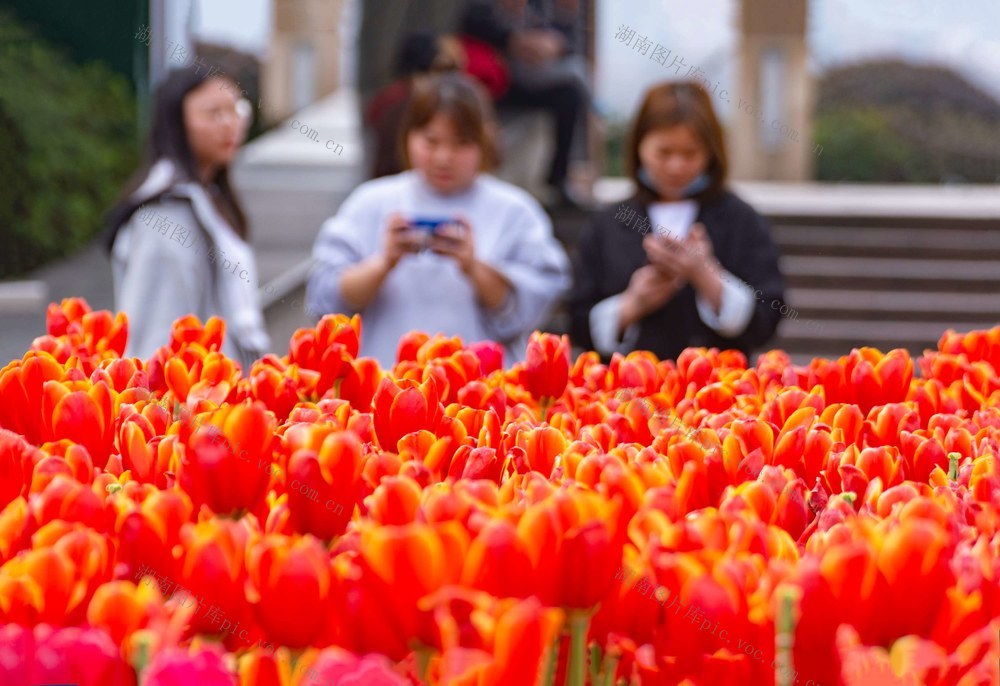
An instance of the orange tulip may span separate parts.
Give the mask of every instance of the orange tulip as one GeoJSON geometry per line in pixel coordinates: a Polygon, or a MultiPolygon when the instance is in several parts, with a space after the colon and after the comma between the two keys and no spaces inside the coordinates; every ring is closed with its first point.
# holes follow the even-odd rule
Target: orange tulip
{"type": "Polygon", "coordinates": [[[60,519],[69,522],[80,522],[97,531],[103,531],[106,524],[101,501],[89,485],[82,484],[66,474],[57,474],[40,494],[35,495],[30,504],[31,517],[35,530],[49,522],[60,519]]]}
{"type": "Polygon", "coordinates": [[[90,375],[101,361],[119,358],[123,355],[127,336],[127,319],[123,312],[113,318],[109,311],[92,312],[88,304],[81,298],[64,299],[59,305],[52,303],[48,306],[46,317],[48,335],[37,338],[32,344],[32,350],[46,350],[62,364],[73,358],[79,362],[84,373],[90,375]]]}
{"type": "Polygon", "coordinates": [[[289,345],[289,362],[309,369],[322,370],[325,358],[335,346],[340,346],[352,358],[356,358],[360,348],[362,325],[360,316],[356,315],[349,318],[342,314],[323,316],[314,328],[298,329],[293,335],[289,345]]]}
{"type": "Polygon", "coordinates": [[[74,534],[50,541],[55,545],[45,545],[46,540],[52,538],[43,531],[39,532],[38,549],[29,551],[6,562],[0,569],[0,612],[7,620],[31,625],[40,622],[56,624],[79,622],[83,617],[90,594],[98,585],[110,577],[110,567],[107,563],[108,551],[98,546],[106,541],[97,534],[84,529],[74,534]],[[82,559],[73,548],[80,538],[91,547],[90,553],[84,550],[82,559]]]}
{"type": "Polygon", "coordinates": [[[952,329],[947,330],[938,341],[938,351],[955,355],[964,354],[969,361],[986,361],[1000,374],[1000,326],[995,326],[991,329],[974,331],[963,334],[957,333],[952,329]]]}
{"type": "Polygon", "coordinates": [[[289,497],[288,504],[292,524],[297,531],[314,535],[323,540],[328,540],[343,533],[351,517],[360,495],[362,447],[356,436],[350,432],[337,432],[327,436],[318,452],[300,450],[291,455],[285,486],[289,497]]]}
{"type": "Polygon", "coordinates": [[[304,648],[319,640],[327,625],[333,586],[326,552],[316,539],[307,536],[293,538],[273,534],[266,535],[250,547],[247,553],[247,573],[254,594],[258,599],[254,607],[256,619],[271,641],[294,648],[304,648]]]}
{"type": "Polygon", "coordinates": [[[243,586],[247,577],[244,555],[251,542],[251,533],[240,523],[224,519],[209,519],[196,524],[188,523],[181,528],[179,549],[181,553],[176,577],[166,577],[164,571],[156,570],[165,581],[164,596],[175,596],[182,607],[193,608],[192,631],[196,633],[222,634],[224,638],[242,646],[246,643],[235,642],[234,636],[246,641],[244,630],[250,623],[250,609],[247,604],[243,586]]]}
{"type": "Polygon", "coordinates": [[[145,627],[153,608],[161,602],[161,597],[155,586],[144,584],[136,584],[129,581],[113,581],[100,586],[93,595],[87,610],[87,620],[92,626],[104,628],[117,646],[123,644],[128,636],[140,629],[145,627]]]}
{"type": "Polygon", "coordinates": [[[21,435],[31,443],[37,445],[50,438],[46,431],[51,423],[51,413],[44,412],[42,402],[50,393],[58,393],[59,384],[49,385],[50,381],[62,382],[71,374],[47,352],[28,352],[20,361],[14,360],[0,371],[0,428],[5,428],[21,435]]]}
{"type": "Polygon", "coordinates": [[[182,490],[154,491],[139,504],[117,495],[112,498],[112,506],[117,512],[114,528],[118,549],[118,561],[127,566],[127,578],[137,582],[141,577],[140,570],[149,569],[170,578],[178,579],[179,567],[173,555],[173,548],[180,544],[181,525],[190,520],[193,509],[190,499],[182,490]]]}
{"type": "Polygon", "coordinates": [[[420,485],[412,478],[408,476],[400,476],[385,476],[380,479],[380,483],[366,500],[367,514],[372,521],[387,525],[401,525],[416,521],[422,493],[420,485]]]}
{"type": "Polygon", "coordinates": [[[508,684],[533,684],[540,682],[546,657],[563,621],[563,613],[556,609],[543,607],[537,598],[501,601],[484,594],[458,595],[441,593],[427,603],[436,605],[435,616],[443,637],[444,649],[440,659],[440,683],[474,686],[502,686],[508,684]]]}
{"type": "Polygon", "coordinates": [[[293,377],[296,370],[291,371],[279,360],[271,355],[266,357],[274,358],[273,366],[263,359],[255,363],[250,373],[251,394],[253,398],[262,402],[270,411],[274,412],[279,421],[285,421],[299,400],[296,383],[293,377]]]}
{"type": "Polygon", "coordinates": [[[499,598],[508,597],[527,597],[536,591],[536,582],[532,573],[533,568],[526,546],[518,534],[516,525],[503,519],[489,521],[471,544],[465,563],[462,580],[463,585],[479,589],[499,598]]]}
{"type": "Polygon", "coordinates": [[[45,455],[17,434],[0,428],[0,510],[20,495],[26,494],[32,479],[32,475],[36,464],[44,459],[45,455]]]}
{"type": "Polygon", "coordinates": [[[207,425],[200,428],[193,434],[188,444],[182,447],[179,463],[179,482],[197,506],[204,504],[220,515],[257,507],[263,498],[270,480],[271,448],[274,428],[272,419],[260,404],[227,405],[212,414],[207,425]]]}
{"type": "Polygon", "coordinates": [[[421,598],[448,585],[458,583],[469,545],[469,533],[456,521],[430,525],[415,523],[398,526],[364,525],[360,526],[359,559],[362,573],[354,591],[344,597],[355,599],[347,609],[349,632],[359,652],[381,652],[398,661],[408,653],[413,639],[431,643],[426,614],[417,609],[421,598]]]}
{"type": "Polygon", "coordinates": [[[567,441],[561,431],[551,427],[539,427],[526,430],[517,430],[516,435],[516,445],[524,451],[525,458],[530,468],[547,477],[551,475],[558,459],[567,446],[567,441]]]}

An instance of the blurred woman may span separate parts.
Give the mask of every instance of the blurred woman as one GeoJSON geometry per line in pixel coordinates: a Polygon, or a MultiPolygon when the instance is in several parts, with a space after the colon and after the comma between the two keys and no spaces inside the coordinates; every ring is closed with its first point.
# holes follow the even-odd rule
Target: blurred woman
{"type": "Polygon", "coordinates": [[[129,317],[129,338],[126,354],[146,359],[169,340],[171,325],[178,318],[192,313],[204,321],[213,315],[225,318],[226,332],[223,352],[243,365],[244,370],[270,346],[257,294],[259,276],[248,238],[247,221],[229,178],[229,167],[245,137],[251,114],[250,103],[239,97],[235,82],[220,72],[192,66],[171,71],[155,92],[150,133],[143,163],[129,184],[122,200],[109,212],[107,246],[111,253],[116,307],[129,317]]]}
{"type": "Polygon", "coordinates": [[[784,296],[784,279],[778,267],[778,252],[763,217],[726,187],[727,160],[722,131],[706,91],[694,81],[656,85],[646,93],[631,128],[625,162],[637,189],[627,201],[599,213],[580,239],[575,268],[575,285],[570,298],[571,336],[578,346],[599,351],[604,357],[637,349],[650,350],[662,359],[674,359],[688,346],[741,350],[746,355],[767,342],[776,332],[784,296]]]}
{"type": "Polygon", "coordinates": [[[569,285],[569,263],[560,245],[554,240],[550,221],[538,203],[525,192],[486,173],[495,160],[493,111],[483,89],[468,76],[455,73],[431,76],[416,83],[400,132],[407,171],[363,183],[346,199],[336,215],[324,223],[314,247],[315,264],[307,288],[307,307],[315,313],[362,313],[363,325],[361,354],[377,358],[387,368],[395,363],[399,338],[412,329],[461,337],[469,344],[491,339],[504,345],[510,361],[522,358],[529,332],[543,323],[549,308],[569,285]]]}

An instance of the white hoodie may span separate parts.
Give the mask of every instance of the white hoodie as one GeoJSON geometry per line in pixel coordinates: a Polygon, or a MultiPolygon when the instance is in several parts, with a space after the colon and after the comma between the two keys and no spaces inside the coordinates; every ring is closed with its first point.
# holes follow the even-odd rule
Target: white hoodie
{"type": "Polygon", "coordinates": [[[259,275],[252,250],[232,229],[201,184],[180,180],[174,164],[163,158],[152,167],[148,176],[132,197],[136,201],[148,199],[120,229],[115,239],[111,255],[116,307],[129,317],[129,334],[126,355],[148,359],[159,347],[168,344],[171,326],[175,320],[188,314],[195,314],[204,323],[210,316],[221,316],[227,324],[222,352],[239,362],[246,373],[252,362],[266,352],[270,345],[258,297],[259,275]]]}

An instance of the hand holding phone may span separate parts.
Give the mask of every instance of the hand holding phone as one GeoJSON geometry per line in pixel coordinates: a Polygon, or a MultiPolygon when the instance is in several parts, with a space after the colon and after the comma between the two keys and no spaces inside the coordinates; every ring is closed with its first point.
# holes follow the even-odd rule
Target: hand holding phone
{"type": "Polygon", "coordinates": [[[421,232],[422,236],[422,245],[424,250],[431,248],[436,239],[441,238],[448,240],[452,240],[446,228],[453,225],[460,225],[460,220],[455,218],[443,217],[414,217],[409,220],[409,226],[412,231],[421,232]]]}
{"type": "Polygon", "coordinates": [[[475,253],[472,228],[464,218],[460,217],[441,221],[428,235],[428,248],[436,254],[453,258],[464,272],[468,272],[472,267],[475,261],[475,253]]]}
{"type": "Polygon", "coordinates": [[[457,219],[450,218],[413,217],[409,221],[410,229],[424,231],[430,234],[436,234],[441,226],[454,223],[458,223],[457,219]]]}

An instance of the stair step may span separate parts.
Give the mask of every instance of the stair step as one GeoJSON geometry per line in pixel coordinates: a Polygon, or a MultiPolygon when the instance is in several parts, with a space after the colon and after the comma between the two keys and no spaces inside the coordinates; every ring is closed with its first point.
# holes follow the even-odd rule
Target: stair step
{"type": "Polygon", "coordinates": [[[980,293],[958,293],[856,290],[831,290],[800,288],[791,288],[786,295],[786,303],[799,313],[800,318],[823,319],[862,319],[866,320],[891,318],[902,321],[940,321],[944,319],[966,321],[1000,320],[1000,299],[997,295],[980,293]]]}
{"type": "Polygon", "coordinates": [[[775,226],[797,226],[851,228],[865,227],[890,229],[905,232],[922,229],[953,230],[972,230],[982,233],[996,230],[997,225],[997,216],[934,216],[929,214],[922,216],[883,216],[861,215],[852,216],[848,213],[842,216],[802,215],[785,213],[761,212],[775,226]]]}
{"type": "Polygon", "coordinates": [[[895,258],[1000,259],[1000,233],[946,228],[900,230],[891,228],[859,227],[836,227],[786,226],[782,225],[772,228],[772,235],[785,255],[862,256],[882,257],[891,256],[895,258]]]}
{"type": "Polygon", "coordinates": [[[1000,265],[994,260],[923,260],[899,258],[800,256],[786,256],[781,258],[781,267],[791,287],[854,289],[983,292],[1000,294],[1000,265]]]}
{"type": "Polygon", "coordinates": [[[936,343],[947,329],[966,331],[989,328],[995,324],[987,319],[977,322],[946,320],[931,322],[884,320],[878,322],[858,320],[824,320],[811,323],[807,321],[784,319],[779,326],[779,336],[773,345],[794,353],[801,350],[820,351],[830,351],[837,354],[846,354],[852,347],[871,346],[885,351],[895,348],[907,348],[912,352],[927,349],[936,349],[936,343]]]}

